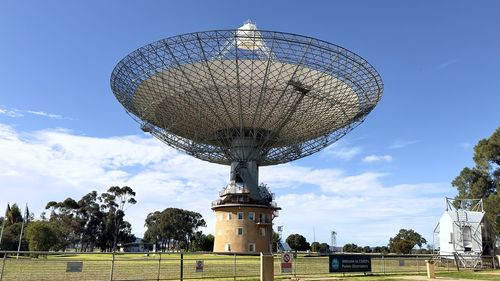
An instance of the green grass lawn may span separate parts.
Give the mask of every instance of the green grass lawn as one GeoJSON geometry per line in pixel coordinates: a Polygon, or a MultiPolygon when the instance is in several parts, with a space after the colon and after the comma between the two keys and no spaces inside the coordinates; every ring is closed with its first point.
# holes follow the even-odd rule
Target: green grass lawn
{"type": "Polygon", "coordinates": [[[477,272],[469,271],[452,272],[442,273],[437,273],[437,277],[441,277],[465,279],[480,280],[493,280],[497,281],[500,280],[500,270],[485,270],[483,271],[475,271],[477,272]]]}

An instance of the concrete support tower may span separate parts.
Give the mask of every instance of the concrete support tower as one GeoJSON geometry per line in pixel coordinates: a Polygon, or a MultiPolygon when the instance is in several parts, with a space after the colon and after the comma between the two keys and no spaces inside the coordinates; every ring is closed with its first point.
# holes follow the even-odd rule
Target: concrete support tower
{"type": "MultiPolygon", "coordinates": [[[[258,185],[258,167],[254,160],[245,162],[234,162],[231,166],[231,176],[229,184],[221,190],[219,194],[221,198],[212,202],[212,208],[215,212],[216,218],[214,252],[272,252],[272,224],[273,218],[277,216],[280,209],[273,200],[273,196],[266,185],[258,185]]],[[[238,149],[241,150],[248,150],[248,147],[238,149]]],[[[248,156],[252,153],[243,153],[248,156]]]]}

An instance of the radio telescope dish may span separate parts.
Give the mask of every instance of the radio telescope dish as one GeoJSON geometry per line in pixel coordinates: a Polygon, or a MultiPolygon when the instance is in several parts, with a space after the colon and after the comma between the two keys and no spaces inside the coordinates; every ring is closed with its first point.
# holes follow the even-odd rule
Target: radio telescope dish
{"type": "Polygon", "coordinates": [[[261,166],[283,163],[304,157],[320,150],[339,139],[363,121],[381,98],[383,86],[380,76],[370,64],[357,55],[339,46],[308,37],[279,32],[257,30],[254,24],[248,23],[239,29],[198,32],[171,37],[150,44],[136,50],[119,62],[112,74],[111,83],[114,94],[127,110],[141,125],[143,129],[168,144],[202,160],[223,164],[228,164],[251,157],[261,166]],[[235,153],[235,148],[243,146],[253,147],[253,152],[235,153]]]}
{"type": "MultiPolygon", "coordinates": [[[[160,40],[137,49],[120,61],[113,71],[111,78],[112,92],[131,116],[139,123],[143,131],[150,133],[167,144],[202,160],[231,166],[230,182],[220,194],[221,199],[215,201],[213,207],[215,211],[232,206],[241,208],[244,204],[268,209],[270,216],[276,216],[278,209],[267,187],[258,185],[258,167],[289,162],[317,152],[336,141],[360,124],[380,100],[383,90],[383,84],[379,74],[366,60],[342,47],[314,38],[281,32],[258,30],[254,23],[248,22],[238,29],[197,32],[175,36],[160,40]]],[[[263,216],[260,223],[269,229],[268,219],[263,216]]],[[[216,249],[220,250],[225,244],[219,245],[216,238],[216,249]]],[[[257,251],[263,247],[256,245],[257,251]]]]}

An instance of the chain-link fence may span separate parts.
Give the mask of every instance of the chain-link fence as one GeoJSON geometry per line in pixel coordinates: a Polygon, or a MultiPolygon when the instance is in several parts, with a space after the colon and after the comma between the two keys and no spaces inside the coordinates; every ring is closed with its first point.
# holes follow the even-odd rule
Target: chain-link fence
{"type": "Polygon", "coordinates": [[[21,252],[18,258],[16,252],[0,252],[0,281],[29,280],[45,280],[49,281],[68,280],[82,281],[99,280],[127,281],[138,280],[180,280],[184,279],[247,280],[258,277],[260,272],[260,257],[255,255],[243,255],[239,254],[225,255],[219,255],[211,253],[115,253],[72,253],[50,252],[21,252]]]}
{"type": "MultiPolygon", "coordinates": [[[[457,265],[457,261],[454,256],[418,255],[404,255],[382,254],[359,254],[359,256],[369,256],[371,261],[371,273],[376,274],[396,274],[400,273],[417,274],[423,274],[427,272],[426,261],[430,260],[434,261],[435,272],[448,272],[460,270],[457,265]]],[[[324,275],[333,274],[329,272],[329,255],[300,255],[299,253],[293,261],[292,273],[286,273],[300,277],[314,275],[324,275]]],[[[488,269],[499,268],[499,261],[493,256],[483,256],[476,265],[476,269],[488,269]]],[[[278,255],[275,259],[275,276],[283,275],[280,269],[280,258],[278,255]]]]}
{"type": "MultiPolygon", "coordinates": [[[[29,280],[45,280],[49,281],[70,280],[81,281],[94,280],[113,281],[152,280],[191,280],[202,279],[225,280],[259,280],[260,268],[260,257],[255,255],[200,253],[118,253],[114,255],[110,253],[21,252],[18,258],[16,252],[0,252],[0,281],[29,280]]],[[[422,274],[426,272],[426,265],[425,261],[432,258],[435,262],[435,271],[457,271],[457,263],[453,256],[446,257],[442,256],[420,255],[405,256],[369,254],[371,261],[371,272],[377,274],[390,274],[403,273],[422,274]]],[[[329,255],[319,255],[297,254],[293,260],[292,273],[281,273],[281,257],[276,255],[274,261],[274,273],[276,277],[284,277],[289,276],[304,277],[314,275],[332,275],[329,271],[329,255]]],[[[499,268],[493,257],[483,257],[480,266],[484,268],[499,268]]]]}

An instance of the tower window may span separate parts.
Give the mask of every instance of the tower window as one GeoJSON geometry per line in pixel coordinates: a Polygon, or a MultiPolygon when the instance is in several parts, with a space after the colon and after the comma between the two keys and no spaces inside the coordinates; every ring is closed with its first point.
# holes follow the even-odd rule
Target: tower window
{"type": "Polygon", "coordinates": [[[255,219],[255,213],[253,212],[249,212],[248,215],[248,219],[254,221],[255,219]]]}
{"type": "Polygon", "coordinates": [[[232,213],[228,212],[227,215],[227,220],[231,220],[232,218],[232,213]]]}
{"type": "Polygon", "coordinates": [[[239,220],[243,220],[244,218],[244,213],[243,212],[239,212],[237,213],[238,219],[239,220]]]}
{"type": "Polygon", "coordinates": [[[237,235],[241,236],[242,234],[243,236],[243,228],[239,227],[241,228],[237,228],[237,235]]]}
{"type": "Polygon", "coordinates": [[[265,228],[261,228],[261,236],[266,236],[266,229],[265,228]]]}
{"type": "Polygon", "coordinates": [[[231,252],[231,244],[225,244],[225,251],[227,252],[231,252]]]}
{"type": "Polygon", "coordinates": [[[255,243],[249,243],[248,246],[248,251],[251,252],[255,252],[255,243]]]}

